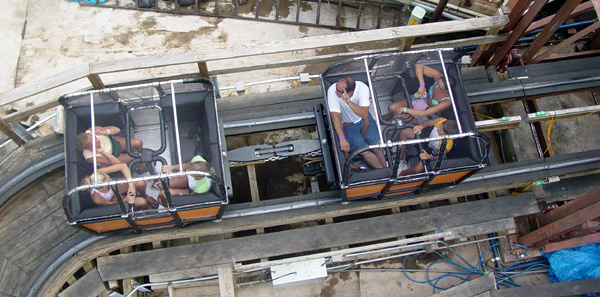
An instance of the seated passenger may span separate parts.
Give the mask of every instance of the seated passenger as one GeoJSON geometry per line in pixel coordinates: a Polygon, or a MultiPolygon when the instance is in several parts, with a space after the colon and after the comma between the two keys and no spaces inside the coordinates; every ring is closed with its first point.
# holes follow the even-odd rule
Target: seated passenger
{"type": "MultiPolygon", "coordinates": [[[[416,134],[420,134],[423,132],[430,138],[447,135],[458,134],[458,129],[457,122],[453,120],[447,120],[441,117],[425,121],[420,125],[418,125],[411,129],[407,128],[402,130],[400,138],[403,140],[414,139],[416,134]]],[[[427,147],[419,154],[419,160],[429,160],[436,159],[441,149],[442,140],[435,140],[427,142],[427,147]]],[[[400,171],[399,176],[404,176],[419,173],[424,171],[423,162],[419,161],[415,166],[409,168],[406,161],[402,160],[400,166],[400,171]]],[[[446,153],[452,149],[453,143],[452,139],[448,139],[446,146],[446,153]]],[[[402,148],[401,158],[404,158],[405,150],[405,145],[402,148]]]]}
{"type": "MultiPolygon", "coordinates": [[[[187,175],[189,176],[181,176],[170,178],[169,184],[171,196],[185,195],[193,193],[201,194],[209,191],[212,183],[210,179],[199,175],[193,176],[187,175]]],[[[197,154],[190,162],[182,163],[182,169],[185,171],[200,171],[208,173],[215,171],[206,160],[201,156],[197,154]]],[[[161,191],[158,197],[162,204],[166,206],[165,194],[161,184],[157,181],[152,186],[161,189],[161,191]]],[[[168,173],[174,170],[179,170],[179,164],[175,164],[173,165],[165,165],[161,168],[163,173],[168,173]]]]}
{"type": "MultiPolygon", "coordinates": [[[[369,89],[367,85],[359,81],[355,81],[351,76],[345,76],[329,87],[327,95],[328,105],[335,130],[338,136],[341,150],[348,153],[369,145],[379,144],[380,141],[377,129],[377,123],[370,114],[369,109],[370,102],[369,97],[369,89]]],[[[381,168],[386,167],[386,160],[381,148],[366,151],[360,154],[367,163],[374,168],[381,168]]]]}
{"type": "MultiPolygon", "coordinates": [[[[134,159],[125,152],[126,146],[126,139],[123,137],[113,135],[120,132],[120,128],[113,126],[104,127],[100,126],[95,126],[96,140],[96,159],[98,164],[105,165],[109,165],[121,163],[129,163],[134,159]]],[[[87,162],[92,163],[93,161],[91,128],[85,132],[77,135],[75,141],[76,149],[82,152],[84,157],[87,162]]],[[[135,151],[141,150],[143,146],[143,142],[138,139],[131,139],[131,148],[135,151]]],[[[144,171],[145,167],[143,164],[136,164],[138,170],[144,171]]]]}
{"type": "MultiPolygon", "coordinates": [[[[428,119],[440,116],[448,118],[453,117],[452,109],[451,108],[452,104],[449,92],[446,86],[446,80],[441,72],[433,68],[419,64],[415,64],[415,71],[420,85],[418,91],[411,97],[412,101],[413,109],[407,107],[407,103],[404,99],[390,105],[388,109],[390,113],[386,115],[388,119],[394,117],[407,117],[411,114],[417,118],[419,124],[428,119]],[[427,94],[424,81],[424,75],[434,79],[435,83],[430,88],[427,94]]],[[[453,77],[448,77],[451,87],[455,87],[455,81],[453,77]]]]}
{"type": "MultiPolygon", "coordinates": [[[[158,201],[146,194],[146,181],[137,181],[139,182],[118,185],[119,192],[124,199],[124,202],[134,204],[136,210],[145,209],[152,209],[158,207],[158,201]],[[139,194],[139,196],[136,196],[136,189],[139,194]]],[[[117,203],[117,200],[111,187],[106,186],[101,188],[91,189],[90,194],[91,200],[97,205],[108,205],[117,203]]],[[[101,168],[97,170],[97,183],[102,183],[112,181],[108,174],[120,171],[127,180],[132,177],[128,167],[125,163],[120,163],[101,168]]],[[[94,184],[94,175],[92,174],[83,178],[81,182],[82,185],[89,185],[94,184]]]]}

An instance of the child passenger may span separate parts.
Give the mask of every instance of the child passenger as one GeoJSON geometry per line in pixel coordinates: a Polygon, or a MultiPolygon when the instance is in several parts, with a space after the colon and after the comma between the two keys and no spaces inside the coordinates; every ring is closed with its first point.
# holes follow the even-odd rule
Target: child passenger
{"type": "MultiPolygon", "coordinates": [[[[117,187],[119,192],[124,199],[124,202],[135,204],[135,210],[146,209],[158,208],[158,201],[146,194],[146,181],[137,181],[139,182],[124,184],[119,184],[117,187]],[[137,192],[139,192],[139,196],[135,196],[137,192]]],[[[90,191],[90,195],[93,202],[97,205],[108,205],[117,203],[116,197],[111,187],[105,186],[106,187],[91,189],[90,191]]],[[[103,183],[111,181],[111,179],[108,174],[120,171],[126,179],[132,178],[130,171],[126,164],[120,163],[101,168],[97,170],[97,183],[103,183]]],[[[83,178],[81,182],[82,185],[89,185],[94,184],[94,175],[93,174],[83,178]]]]}
{"type": "MultiPolygon", "coordinates": [[[[193,176],[190,175],[186,176],[181,176],[170,178],[169,183],[171,196],[186,195],[191,193],[195,193],[199,194],[208,192],[211,186],[211,180],[203,176],[193,176]]],[[[182,163],[182,169],[185,171],[200,171],[208,173],[215,171],[206,160],[201,156],[197,154],[190,162],[182,163]]],[[[168,173],[174,170],[179,170],[179,164],[175,164],[173,165],[165,165],[161,168],[163,173],[168,173]]],[[[166,206],[165,194],[160,183],[155,183],[153,186],[162,190],[159,195],[159,200],[166,206]]]]}
{"type": "MultiPolygon", "coordinates": [[[[413,129],[408,128],[403,130],[401,133],[401,140],[414,139],[416,134],[420,134],[424,132],[428,134],[428,138],[432,138],[447,135],[458,134],[458,129],[457,122],[453,120],[447,120],[441,117],[425,121],[420,125],[415,126],[413,129]]],[[[437,156],[441,150],[442,140],[434,140],[428,142],[426,147],[419,155],[420,160],[428,160],[437,159],[437,156]]],[[[419,161],[415,166],[408,168],[406,161],[402,160],[400,167],[401,172],[400,172],[399,176],[404,176],[419,173],[424,171],[424,163],[419,161]]],[[[446,153],[452,149],[453,143],[452,139],[448,139],[445,149],[446,153]]]]}
{"type": "MultiPolygon", "coordinates": [[[[113,126],[95,126],[96,146],[97,155],[96,156],[97,163],[103,165],[109,165],[121,163],[128,163],[134,159],[125,152],[126,146],[126,140],[124,137],[113,135],[120,132],[120,128],[113,126]]],[[[85,132],[77,135],[75,141],[76,149],[82,152],[86,161],[92,163],[93,161],[91,127],[85,132]]],[[[142,141],[138,139],[131,139],[131,148],[136,151],[142,149],[143,145],[142,141]]]]}

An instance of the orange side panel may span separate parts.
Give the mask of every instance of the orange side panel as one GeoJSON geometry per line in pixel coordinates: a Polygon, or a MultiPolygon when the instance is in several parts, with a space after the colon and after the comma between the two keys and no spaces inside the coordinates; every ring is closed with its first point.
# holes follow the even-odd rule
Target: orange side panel
{"type": "Polygon", "coordinates": [[[415,182],[403,184],[400,184],[392,186],[391,186],[389,191],[393,191],[403,189],[409,188],[413,188],[421,185],[425,182],[423,181],[419,181],[415,182]]]}
{"type": "Polygon", "coordinates": [[[173,221],[173,217],[169,216],[165,217],[158,218],[148,219],[136,221],[135,222],[137,225],[142,226],[146,225],[162,223],[169,222],[173,221]]]}
{"type": "Polygon", "coordinates": [[[385,188],[386,184],[384,183],[385,184],[381,184],[366,186],[360,187],[347,189],[346,192],[347,196],[351,198],[354,197],[364,196],[374,194],[376,194],[380,192],[385,188]]]}
{"type": "Polygon", "coordinates": [[[398,192],[394,193],[390,193],[385,195],[386,197],[391,196],[401,195],[411,193],[413,193],[417,190],[410,190],[408,191],[398,192]]]}
{"type": "Polygon", "coordinates": [[[183,220],[194,219],[210,217],[215,216],[218,214],[222,206],[213,206],[215,207],[202,208],[183,211],[178,211],[178,213],[179,217],[183,220]]]}
{"type": "Polygon", "coordinates": [[[463,177],[471,172],[472,171],[465,171],[463,172],[458,172],[440,175],[436,176],[429,184],[431,185],[449,183],[457,180],[463,177]]]}
{"type": "Polygon", "coordinates": [[[116,230],[128,228],[130,226],[129,224],[126,220],[122,219],[116,219],[118,220],[113,220],[94,223],[82,224],[82,226],[96,232],[103,232],[116,230]]]}
{"type": "Polygon", "coordinates": [[[141,228],[140,229],[144,231],[159,229],[167,228],[171,228],[177,226],[174,224],[172,225],[156,226],[155,227],[141,228]]]}

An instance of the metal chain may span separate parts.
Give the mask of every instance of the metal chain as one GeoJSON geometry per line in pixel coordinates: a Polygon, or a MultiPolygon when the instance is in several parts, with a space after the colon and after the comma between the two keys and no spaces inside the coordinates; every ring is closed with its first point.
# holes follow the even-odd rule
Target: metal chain
{"type": "MultiPolygon", "coordinates": [[[[268,162],[284,160],[288,157],[293,157],[291,156],[285,156],[275,155],[263,160],[264,162],[268,162]]],[[[298,155],[304,158],[309,157],[317,157],[322,156],[322,153],[320,149],[302,155],[298,155]]],[[[230,162],[230,166],[237,166],[242,165],[247,162],[230,162]]]]}

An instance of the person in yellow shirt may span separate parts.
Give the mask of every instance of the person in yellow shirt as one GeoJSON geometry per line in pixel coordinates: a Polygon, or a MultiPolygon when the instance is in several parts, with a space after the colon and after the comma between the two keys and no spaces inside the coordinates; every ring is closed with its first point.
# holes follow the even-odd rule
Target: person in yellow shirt
{"type": "MultiPolygon", "coordinates": [[[[420,134],[424,133],[429,138],[434,138],[440,136],[458,134],[459,132],[457,122],[453,120],[447,120],[441,117],[425,121],[420,125],[415,126],[413,129],[408,128],[403,130],[401,133],[401,140],[415,139],[415,134],[420,134]]],[[[441,150],[442,140],[433,140],[428,142],[426,147],[419,155],[420,160],[432,160],[437,158],[437,156],[441,150]]],[[[418,162],[416,165],[409,168],[405,160],[402,160],[400,166],[400,171],[399,176],[403,176],[410,175],[422,172],[425,170],[422,162],[418,162]]],[[[453,141],[449,138],[445,147],[446,153],[452,149],[453,145],[453,141]]],[[[402,154],[404,154],[404,147],[402,150],[402,154]]]]}

